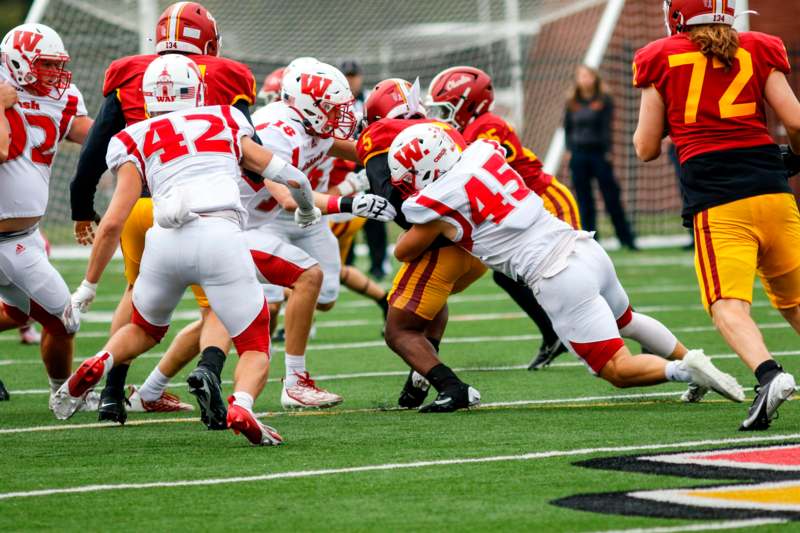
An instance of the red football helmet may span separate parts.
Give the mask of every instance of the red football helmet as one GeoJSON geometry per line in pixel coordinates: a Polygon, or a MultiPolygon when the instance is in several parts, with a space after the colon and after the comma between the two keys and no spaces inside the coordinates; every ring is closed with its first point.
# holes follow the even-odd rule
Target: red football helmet
{"type": "Polygon", "coordinates": [[[209,11],[199,3],[193,2],[177,2],[167,7],[160,17],[156,27],[156,50],[157,54],[177,52],[218,56],[220,47],[220,38],[215,20],[209,11]]]}
{"type": "Polygon", "coordinates": [[[397,78],[391,78],[379,82],[370,93],[364,105],[364,119],[368,125],[383,118],[400,118],[404,119],[417,118],[424,118],[427,112],[422,104],[418,78],[413,84],[403,79],[397,78]]]}
{"type": "Polygon", "coordinates": [[[482,70],[467,66],[459,66],[446,69],[435,76],[430,85],[425,103],[429,118],[434,118],[450,124],[461,131],[475,118],[481,114],[490,110],[494,100],[494,93],[491,77],[482,70]]]}
{"type": "Polygon", "coordinates": [[[733,27],[735,19],[735,0],[664,0],[665,22],[669,36],[690,30],[689,26],[708,24],[725,24],[733,27]]]}
{"type": "Polygon", "coordinates": [[[280,100],[281,90],[281,86],[284,74],[285,67],[276,69],[267,75],[259,92],[258,97],[264,105],[280,100]]]}

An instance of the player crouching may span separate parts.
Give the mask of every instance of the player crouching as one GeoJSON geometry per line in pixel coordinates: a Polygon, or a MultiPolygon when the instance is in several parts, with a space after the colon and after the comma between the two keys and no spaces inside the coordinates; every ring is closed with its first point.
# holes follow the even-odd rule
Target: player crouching
{"type": "Polygon", "coordinates": [[[609,257],[589,233],[577,231],[545,210],[541,199],[523,184],[522,178],[508,165],[503,147],[495,141],[477,140],[462,153],[449,135],[436,125],[420,124],[404,130],[392,143],[388,158],[395,186],[416,194],[405,201],[402,209],[406,219],[414,225],[397,243],[395,254],[400,261],[409,261],[424,251],[436,237],[443,236],[460,245],[493,269],[527,284],[549,316],[560,339],[596,374],[617,387],[647,386],[670,381],[692,383],[709,388],[733,401],[742,402],[745,394],[735,378],[718,370],[701,350],[688,351],[665,326],[651,317],[632,312],[627,295],[619,282],[609,257]],[[632,355],[622,340],[622,336],[633,338],[659,355],[632,355]]]}
{"type": "Polygon", "coordinates": [[[107,156],[109,167],[117,173],[117,188],[98,231],[84,281],[73,296],[73,304],[85,310],[94,299],[96,284],[114,253],[122,227],[140,193],[144,179],[154,199],[156,224],[149,232],[140,271],[133,290],[133,315],[131,323],[118,330],[98,354],[86,360],[57,392],[54,410],[58,419],[70,418],[82,397],[104,377],[114,364],[126,363],[154,346],[165,335],[170,319],[187,286],[195,283],[204,289],[211,306],[229,332],[240,356],[234,379],[234,394],[229,399],[227,426],[257,445],[277,445],[284,441],[274,429],[260,423],[252,412],[253,403],[266,383],[269,367],[269,320],[267,307],[242,230],[244,212],[237,184],[240,165],[269,179],[288,184],[302,214],[313,214],[309,182],[296,168],[271,155],[250,139],[255,132],[242,113],[230,106],[203,106],[203,86],[196,63],[178,54],[156,58],[146,70],[142,84],[149,119],[127,128],[114,137],[107,156]]]}

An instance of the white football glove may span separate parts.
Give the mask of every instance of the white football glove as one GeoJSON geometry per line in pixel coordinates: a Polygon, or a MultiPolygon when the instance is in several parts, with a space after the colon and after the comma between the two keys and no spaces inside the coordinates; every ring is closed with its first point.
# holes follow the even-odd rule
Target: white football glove
{"type": "Polygon", "coordinates": [[[377,220],[383,222],[387,222],[393,220],[397,214],[395,209],[385,198],[372,194],[365,194],[361,193],[353,198],[353,204],[352,213],[357,216],[377,220]]]}
{"type": "Polygon", "coordinates": [[[339,194],[342,196],[348,196],[352,194],[361,192],[368,191],[370,187],[370,183],[366,173],[366,169],[363,169],[358,172],[352,172],[348,173],[344,181],[338,186],[339,194]]]}
{"type": "Polygon", "coordinates": [[[295,223],[299,225],[302,228],[308,227],[319,223],[321,219],[321,210],[314,206],[313,209],[309,211],[304,211],[298,208],[294,212],[295,223]]]}
{"type": "Polygon", "coordinates": [[[88,282],[84,279],[71,297],[71,301],[72,307],[77,309],[81,312],[87,312],[96,295],[97,284],[88,282]]]}

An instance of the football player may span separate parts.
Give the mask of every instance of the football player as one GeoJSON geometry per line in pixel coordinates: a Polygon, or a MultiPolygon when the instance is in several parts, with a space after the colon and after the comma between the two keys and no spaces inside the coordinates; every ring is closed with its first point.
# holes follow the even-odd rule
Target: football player
{"type": "Polygon", "coordinates": [[[639,123],[633,139],[638,157],[647,162],[660,156],[662,138],[667,132],[676,146],[681,166],[682,213],[685,224],[695,230],[695,264],[702,302],[724,339],[754,373],[758,383],[755,399],[739,430],[767,430],[779,406],[795,392],[795,379],[773,359],[750,312],[754,276],[758,273],[770,301],[796,331],[800,332],[800,215],[786,180],[786,171],[779,149],[768,132],[765,101],[785,125],[793,153],[800,153],[800,104],[785,79],[790,70],[786,49],[779,38],[758,32],[738,32],[733,28],[735,13],[734,2],[706,2],[699,0],[674,0],[663,3],[669,36],[651,43],[636,53],[633,66],[634,85],[643,90],[639,123]]]}
{"type": "Polygon", "coordinates": [[[670,381],[693,383],[710,388],[733,401],[742,402],[745,393],[733,377],[719,371],[701,350],[688,351],[663,324],[647,316],[633,311],[608,256],[590,233],[578,231],[549,213],[544,207],[542,199],[527,187],[521,177],[506,161],[507,151],[497,141],[480,139],[463,151],[450,135],[434,124],[418,124],[402,131],[392,142],[388,157],[393,184],[410,196],[402,206],[403,214],[413,227],[398,240],[394,255],[401,261],[410,261],[424,253],[435,240],[445,237],[484,262],[488,266],[524,283],[531,288],[552,321],[559,338],[585,363],[590,371],[617,387],[648,386],[670,381]],[[659,355],[631,355],[621,337],[633,338],[659,355]]]}
{"type": "MultiPolygon", "coordinates": [[[[321,192],[328,191],[327,175],[318,168],[329,155],[355,159],[355,144],[350,140],[356,125],[352,110],[353,98],[344,76],[334,67],[311,58],[298,58],[288,65],[284,71],[280,99],[254,112],[253,121],[264,145],[277,154],[288,159],[308,176],[314,189],[321,192]]],[[[322,287],[315,305],[318,310],[326,311],[332,308],[338,296],[341,266],[336,240],[327,223],[302,230],[293,223],[294,201],[285,187],[266,183],[265,188],[271,197],[267,199],[247,198],[244,204],[251,210],[248,225],[256,231],[278,236],[284,242],[303,251],[321,266],[323,274],[322,287]]],[[[290,331],[292,319],[286,318],[286,373],[281,401],[284,408],[325,407],[341,403],[341,397],[317,388],[306,370],[305,351],[310,325],[290,331]]],[[[381,218],[384,210],[391,207],[385,199],[361,194],[347,201],[354,207],[348,210],[357,215],[381,218]]],[[[280,285],[268,285],[265,289],[273,320],[277,320],[277,314],[284,297],[284,288],[280,285]]],[[[327,214],[340,211],[328,207],[327,214]]],[[[289,301],[301,296],[292,294],[289,301]]]]}
{"type": "MultiPolygon", "coordinates": [[[[72,214],[75,225],[76,238],[80,244],[91,244],[94,222],[98,217],[94,210],[93,201],[98,181],[106,168],[106,149],[112,137],[127,125],[147,119],[141,87],[143,72],[157,55],[144,54],[125,57],[111,63],[106,72],[103,89],[105,99],[78,163],[76,174],[70,186],[72,214]]],[[[248,67],[238,62],[220,56],[220,36],[214,17],[201,4],[193,2],[177,2],[167,7],[160,17],[156,27],[156,51],[158,55],[175,53],[188,55],[199,66],[205,85],[207,104],[233,105],[249,119],[249,106],[255,102],[255,79],[248,67]]],[[[191,377],[198,387],[190,387],[190,392],[198,394],[205,390],[203,384],[213,390],[211,374],[220,373],[229,345],[229,337],[219,320],[208,310],[208,302],[199,287],[192,287],[204,318],[187,326],[176,337],[159,366],[151,374],[141,389],[133,391],[131,406],[135,410],[156,411],[186,410],[192,407],[163,392],[163,388],[179,367],[169,361],[188,361],[202,350],[200,365],[210,370],[191,377]]],[[[142,199],[136,203],[122,234],[121,245],[128,284],[112,320],[111,334],[130,321],[132,287],[138,275],[147,231],[153,224],[152,200],[145,188],[142,199]]],[[[116,366],[109,375],[102,396],[98,419],[124,423],[127,416],[125,408],[125,382],[129,365],[122,364],[116,366]]],[[[198,398],[203,418],[205,399],[198,398]]]]}
{"type": "Polygon", "coordinates": [[[51,28],[42,24],[23,24],[9,31],[0,43],[0,106],[5,112],[0,121],[0,258],[0,321],[7,329],[25,326],[32,317],[44,327],[40,351],[49,377],[51,396],[70,374],[73,355],[73,337],[79,326],[79,316],[71,310],[67,285],[49,262],[44,241],[38,225],[47,208],[52,161],[63,139],[82,144],[92,125],[79,90],[71,81],[71,73],[65,68],[70,58],[59,35],[51,28]]]}
{"type": "MultiPolygon", "coordinates": [[[[482,70],[467,66],[457,66],[445,70],[435,76],[431,82],[425,102],[429,117],[443,121],[458,129],[469,144],[480,138],[498,141],[505,149],[507,162],[523,179],[528,187],[542,198],[545,208],[552,214],[576,229],[580,229],[579,211],[572,193],[554,177],[544,172],[542,164],[532,151],[523,146],[513,127],[501,117],[493,113],[494,93],[491,77],[482,70]]],[[[513,280],[496,270],[493,275],[496,283],[503,288],[537,325],[542,335],[542,343],[538,353],[530,362],[528,370],[536,370],[546,367],[559,355],[567,350],[556,334],[548,317],[524,283],[513,280]]]]}
{"type": "Polygon", "coordinates": [[[142,87],[148,119],[128,127],[115,135],[109,147],[107,159],[118,180],[113,199],[99,227],[84,281],[73,296],[73,304],[85,311],[94,299],[96,285],[112,257],[131,209],[139,199],[144,179],[153,196],[155,224],[147,233],[147,244],[133,292],[133,321],[116,332],[98,354],[86,360],[57,393],[54,412],[59,419],[70,418],[78,401],[115,365],[130,360],[153,347],[166,333],[171,315],[190,283],[202,286],[215,312],[231,334],[240,359],[235,372],[234,393],[229,399],[226,425],[236,433],[241,433],[254,445],[280,445],[283,439],[274,429],[260,423],[252,412],[253,403],[265,385],[269,368],[269,315],[243,229],[246,216],[239,192],[240,165],[261,176],[287,185],[298,206],[296,218],[301,225],[320,220],[308,179],[298,170],[251,140],[255,129],[241,112],[231,106],[204,106],[204,93],[199,66],[186,56],[171,54],[156,58],[143,74],[142,87]]]}
{"type": "MultiPolygon", "coordinates": [[[[351,290],[374,300],[381,308],[385,319],[388,306],[386,299],[386,290],[366,276],[355,267],[344,263],[350,251],[355,235],[365,224],[367,219],[346,213],[329,215],[331,230],[338,241],[341,264],[340,282],[351,290]]],[[[356,172],[355,162],[333,157],[325,157],[312,171],[318,184],[316,189],[333,195],[348,196],[367,190],[369,185],[365,172],[356,172]],[[322,190],[327,182],[326,190],[322,190]]],[[[281,86],[285,68],[280,68],[272,72],[266,77],[259,94],[260,99],[265,105],[281,99],[281,86]]],[[[285,329],[277,331],[276,340],[285,341],[285,329]]],[[[271,324],[275,327],[277,319],[271,324]]]]}
{"type": "MultiPolygon", "coordinates": [[[[399,397],[398,404],[406,408],[418,408],[424,402],[431,384],[438,393],[436,400],[420,408],[420,412],[449,412],[478,405],[481,396],[476,389],[463,382],[437,355],[447,322],[447,299],[449,295],[464,290],[485,273],[486,267],[461,248],[443,238],[433,242],[426,252],[412,261],[405,262],[395,276],[388,298],[390,306],[385,325],[386,344],[412,368],[399,397]]],[[[413,84],[401,79],[386,79],[377,84],[365,103],[365,119],[368,125],[359,138],[357,145],[359,159],[366,168],[371,191],[389,200],[399,212],[395,220],[402,229],[409,229],[410,225],[398,210],[403,201],[403,193],[392,185],[388,162],[389,146],[398,133],[415,124],[433,122],[425,117],[418,82],[413,84]]],[[[459,143],[466,144],[458,131],[443,123],[439,123],[459,143]]]]}

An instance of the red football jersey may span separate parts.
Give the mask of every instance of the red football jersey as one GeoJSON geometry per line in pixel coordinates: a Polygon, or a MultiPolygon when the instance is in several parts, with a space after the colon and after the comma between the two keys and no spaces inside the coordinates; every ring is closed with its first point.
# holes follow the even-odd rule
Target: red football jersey
{"type": "Polygon", "coordinates": [[[462,135],[448,124],[430,119],[397,119],[383,118],[369,125],[360,136],[357,143],[357,153],[362,165],[366,166],[369,159],[376,155],[388,152],[392,142],[401,131],[413,125],[423,123],[433,123],[442,127],[462,149],[466,148],[467,144],[462,135]]]}
{"type": "Polygon", "coordinates": [[[765,145],[775,143],[767,129],[764,99],[764,90],[767,78],[775,70],[788,74],[790,70],[786,48],[779,38],[758,32],[740,32],[740,45],[733,67],[726,71],[723,64],[714,58],[704,56],[686,34],[679,34],[653,42],[636,53],[633,66],[633,84],[639,88],[655,87],[663,98],[667,111],[667,121],[670,135],[677,148],[680,162],[705,153],[765,145]]]}
{"type": "MultiPolygon", "coordinates": [[[[250,105],[254,104],[256,82],[252,73],[246,65],[230,59],[207,55],[187,54],[198,66],[206,84],[205,105],[233,105],[243,99],[250,105]]],[[[148,65],[158,56],[154,55],[138,55],[121,58],[111,63],[105,74],[103,93],[106,97],[116,90],[128,126],[146,119],[142,86],[143,75],[148,65]]]]}
{"type": "Polygon", "coordinates": [[[515,171],[520,174],[527,186],[540,196],[553,180],[552,176],[544,172],[542,163],[532,151],[524,147],[512,126],[499,116],[487,111],[479,116],[463,130],[463,135],[466,141],[470,144],[478,139],[488,139],[497,141],[506,149],[507,155],[506,160],[515,171]]]}

